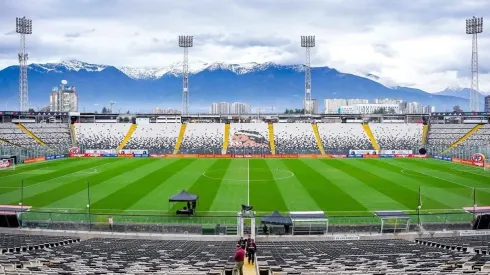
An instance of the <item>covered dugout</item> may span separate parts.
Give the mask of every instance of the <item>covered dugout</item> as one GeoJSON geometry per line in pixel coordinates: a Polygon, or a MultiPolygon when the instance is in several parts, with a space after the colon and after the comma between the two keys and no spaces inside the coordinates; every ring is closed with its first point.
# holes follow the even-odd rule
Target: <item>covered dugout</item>
{"type": "Polygon", "coordinates": [[[379,217],[381,221],[381,233],[393,233],[408,232],[410,224],[410,218],[407,214],[402,211],[398,210],[392,210],[390,211],[375,211],[375,215],[379,217]]]}
{"type": "Polygon", "coordinates": [[[290,212],[290,217],[293,225],[293,229],[292,231],[293,235],[322,235],[328,233],[328,218],[323,211],[297,211],[295,212],[290,212]]]}
{"type": "Polygon", "coordinates": [[[475,219],[472,222],[472,229],[476,230],[481,229],[490,229],[490,206],[481,206],[479,207],[475,206],[473,207],[464,207],[463,209],[467,212],[472,214],[475,215],[475,219]]]}

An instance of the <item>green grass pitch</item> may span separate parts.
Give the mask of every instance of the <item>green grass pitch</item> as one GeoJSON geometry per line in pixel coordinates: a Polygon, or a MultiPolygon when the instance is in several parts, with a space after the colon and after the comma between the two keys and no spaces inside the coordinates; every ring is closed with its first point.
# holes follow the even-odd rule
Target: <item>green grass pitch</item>
{"type": "Polygon", "coordinates": [[[18,205],[21,199],[21,186],[24,181],[24,205],[32,206],[34,210],[61,212],[87,212],[87,181],[90,185],[91,213],[118,214],[122,213],[171,215],[183,205],[169,205],[168,198],[183,189],[199,195],[198,216],[233,216],[240,208],[241,204],[252,204],[259,215],[278,210],[282,212],[295,211],[325,211],[329,216],[354,215],[368,215],[377,210],[405,210],[414,214],[417,208],[420,186],[423,212],[460,211],[462,207],[473,206],[473,188],[476,188],[476,201],[478,206],[490,206],[490,172],[474,167],[430,159],[172,159],[74,158],[18,166],[13,170],[0,171],[0,204],[18,205]]]}

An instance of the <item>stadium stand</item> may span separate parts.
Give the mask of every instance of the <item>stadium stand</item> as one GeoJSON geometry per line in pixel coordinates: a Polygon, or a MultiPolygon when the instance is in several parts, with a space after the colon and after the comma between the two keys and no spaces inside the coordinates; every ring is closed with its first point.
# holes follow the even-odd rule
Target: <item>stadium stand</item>
{"type": "Polygon", "coordinates": [[[28,136],[20,129],[16,125],[12,123],[0,123],[0,139],[6,140],[12,144],[22,147],[40,152],[47,152],[47,149],[39,144],[32,138],[28,136]]]}
{"type": "Polygon", "coordinates": [[[274,133],[276,152],[278,154],[305,153],[321,154],[318,147],[311,123],[278,123],[274,125],[274,133]]]}
{"type": "Polygon", "coordinates": [[[72,144],[69,125],[62,123],[47,123],[37,124],[31,123],[33,124],[23,124],[27,129],[39,138],[49,147],[60,153],[66,152],[66,151],[72,144]]]}
{"type": "Polygon", "coordinates": [[[486,146],[490,145],[490,124],[485,124],[485,125],[475,133],[469,137],[464,141],[457,146],[482,146],[486,145],[486,146]]]}
{"type": "Polygon", "coordinates": [[[229,143],[227,153],[232,154],[260,154],[262,153],[267,154],[271,152],[269,141],[269,131],[267,123],[232,123],[230,126],[230,130],[229,143]]]}
{"type": "Polygon", "coordinates": [[[234,263],[232,258],[235,242],[225,241],[199,241],[165,240],[119,239],[111,239],[95,238],[78,243],[74,243],[51,249],[9,253],[5,255],[0,255],[0,262],[5,261],[12,263],[16,266],[16,274],[189,274],[223,274],[225,269],[231,271],[234,263]]]}
{"type": "Polygon", "coordinates": [[[210,154],[220,154],[222,150],[223,146],[223,141],[225,125],[222,123],[188,123],[185,134],[178,153],[188,153],[193,154],[197,153],[210,154]]]}
{"type": "Polygon", "coordinates": [[[406,240],[392,239],[390,240],[366,240],[344,241],[296,241],[262,242],[258,244],[258,261],[261,274],[271,272],[275,274],[407,274],[463,274],[462,265],[470,260],[475,255],[457,251],[447,251],[435,247],[423,246],[406,240]]]}
{"type": "Polygon", "coordinates": [[[142,124],[138,125],[138,126],[125,146],[124,149],[147,149],[153,153],[165,153],[169,154],[173,152],[179,133],[181,125],[180,123],[161,123],[156,123],[154,124],[142,124]]]}
{"type": "Polygon", "coordinates": [[[417,239],[416,243],[434,247],[447,249],[451,250],[464,251],[479,250],[480,252],[485,251],[487,252],[484,254],[490,254],[490,235],[478,235],[474,236],[469,236],[447,237],[442,237],[422,239],[417,239]]]}
{"type": "Polygon", "coordinates": [[[17,252],[23,252],[37,249],[42,248],[57,247],[66,244],[70,243],[79,242],[80,240],[79,238],[75,238],[62,236],[53,236],[31,235],[18,234],[0,233],[0,248],[1,254],[17,252]]]}
{"type": "Polygon", "coordinates": [[[439,147],[437,146],[447,147],[451,145],[471,130],[475,125],[471,124],[431,124],[429,131],[427,145],[430,146],[434,146],[439,147]]]}
{"type": "Polygon", "coordinates": [[[350,149],[357,150],[372,150],[373,148],[369,139],[366,135],[360,123],[318,123],[318,129],[326,153],[348,153],[350,149]]]}
{"type": "Polygon", "coordinates": [[[390,123],[371,123],[370,127],[377,142],[382,150],[417,150],[421,144],[422,137],[423,131],[423,124],[418,124],[414,123],[410,124],[390,123]]]}
{"type": "Polygon", "coordinates": [[[75,126],[77,143],[79,147],[86,149],[97,149],[104,150],[113,149],[115,150],[119,145],[126,134],[131,124],[127,123],[76,123],[75,126]]]}

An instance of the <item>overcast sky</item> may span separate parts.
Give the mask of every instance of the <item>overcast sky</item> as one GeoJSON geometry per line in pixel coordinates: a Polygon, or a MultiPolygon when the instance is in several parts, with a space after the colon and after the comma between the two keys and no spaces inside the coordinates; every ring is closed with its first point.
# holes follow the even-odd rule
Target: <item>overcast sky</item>
{"type": "MultiPolygon", "coordinates": [[[[298,64],[304,62],[304,50],[300,46],[300,35],[316,35],[316,47],[312,51],[312,66],[330,66],[344,72],[364,75],[369,73],[379,76],[387,85],[400,85],[418,88],[431,92],[440,91],[449,86],[470,86],[471,36],[465,34],[465,19],[474,16],[490,18],[490,0],[177,0],[0,0],[0,69],[17,63],[18,37],[15,33],[15,16],[24,16],[33,19],[33,34],[27,37],[27,47],[32,63],[55,62],[72,59],[98,64],[158,67],[181,61],[182,51],[177,44],[177,35],[182,34],[194,35],[194,46],[189,52],[191,60],[233,63],[270,61],[281,64],[298,64]]],[[[479,37],[480,87],[484,92],[490,92],[490,34],[484,26],[484,33],[479,37]]]]}

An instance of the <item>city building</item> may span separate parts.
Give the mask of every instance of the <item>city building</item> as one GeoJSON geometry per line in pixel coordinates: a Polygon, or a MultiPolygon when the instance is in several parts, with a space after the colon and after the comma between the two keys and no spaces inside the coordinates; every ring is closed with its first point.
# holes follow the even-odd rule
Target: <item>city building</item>
{"type": "Polygon", "coordinates": [[[338,114],[340,110],[339,108],[342,106],[352,106],[356,104],[368,104],[370,100],[366,99],[325,99],[324,102],[325,110],[324,108],[324,113],[327,114],[338,114]]]}
{"type": "Polygon", "coordinates": [[[160,107],[156,107],[152,109],[152,114],[180,114],[181,112],[181,111],[174,109],[170,108],[164,109],[158,108],[160,107]]]}
{"type": "Polygon", "coordinates": [[[421,104],[418,102],[408,102],[406,108],[405,113],[410,114],[416,114],[423,113],[423,109],[421,104]]]}
{"type": "Polygon", "coordinates": [[[251,113],[251,107],[249,104],[245,103],[238,102],[234,102],[231,104],[230,113],[233,114],[247,114],[251,113]]]}
{"type": "Polygon", "coordinates": [[[305,109],[306,113],[313,114],[318,114],[318,104],[316,99],[312,99],[308,102],[304,100],[303,103],[303,108],[305,109]]]}
{"type": "Polygon", "coordinates": [[[372,103],[377,104],[400,104],[404,101],[399,99],[385,98],[381,98],[383,99],[374,99],[372,103]]]}
{"type": "Polygon", "coordinates": [[[423,106],[422,111],[424,113],[429,114],[435,112],[435,106],[429,105],[425,106],[423,106]]]}
{"type": "Polygon", "coordinates": [[[399,104],[358,104],[354,105],[357,114],[372,114],[377,112],[381,109],[385,111],[383,112],[388,114],[391,113],[395,114],[399,114],[401,113],[400,106],[399,104]]]}
{"type": "Polygon", "coordinates": [[[66,80],[62,80],[60,87],[54,87],[50,95],[50,111],[55,112],[78,112],[78,96],[76,91],[75,86],[68,86],[66,80]]]}
{"type": "Polygon", "coordinates": [[[345,105],[347,106],[340,106],[338,109],[338,114],[353,114],[357,113],[356,107],[355,106],[351,106],[345,105]]]}
{"type": "Polygon", "coordinates": [[[490,94],[488,97],[487,95],[484,99],[484,111],[486,112],[490,112],[490,94]]]}
{"type": "Polygon", "coordinates": [[[230,112],[230,104],[227,102],[221,102],[217,103],[212,103],[211,110],[211,114],[229,114],[230,112]]]}

